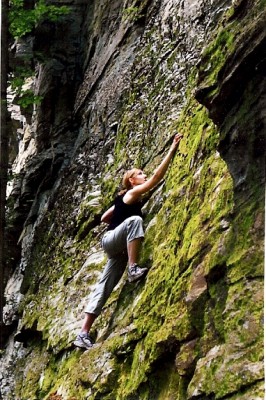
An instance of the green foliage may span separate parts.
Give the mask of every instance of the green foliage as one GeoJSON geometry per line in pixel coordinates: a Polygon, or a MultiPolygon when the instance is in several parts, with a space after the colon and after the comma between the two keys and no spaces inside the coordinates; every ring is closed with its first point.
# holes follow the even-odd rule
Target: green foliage
{"type": "Polygon", "coordinates": [[[132,6],[123,10],[123,20],[129,20],[133,22],[135,21],[143,15],[139,15],[139,7],[136,7],[132,6]]]}
{"type": "Polygon", "coordinates": [[[30,106],[34,104],[39,104],[43,97],[35,95],[31,88],[25,88],[24,84],[25,86],[27,79],[32,78],[33,72],[30,68],[26,67],[17,66],[10,80],[11,88],[15,94],[17,98],[16,103],[25,109],[30,106]]]}
{"type": "Polygon", "coordinates": [[[32,31],[35,26],[39,22],[44,19],[48,19],[49,21],[56,22],[61,17],[59,16],[65,15],[69,12],[69,8],[66,6],[61,6],[47,5],[44,0],[40,0],[35,3],[35,7],[31,9],[25,9],[24,4],[25,6],[24,0],[11,0],[10,4],[9,17],[9,28],[10,32],[14,38],[19,38],[32,31]]]}
{"type": "Polygon", "coordinates": [[[29,89],[29,90],[24,91],[23,93],[17,101],[17,104],[21,106],[21,107],[25,109],[30,106],[34,104],[40,104],[41,100],[42,100],[42,96],[39,96],[35,95],[33,91],[29,89]]]}
{"type": "MultiPolygon", "coordinates": [[[[31,8],[26,7],[26,2],[23,0],[10,0],[9,21],[9,29],[12,36],[17,39],[31,32],[38,23],[45,19],[54,22],[58,21],[61,16],[66,15],[69,11],[69,7],[63,6],[47,5],[44,0],[36,1],[34,7],[30,9],[31,8]]],[[[25,109],[34,104],[38,104],[42,101],[42,96],[36,96],[31,88],[25,88],[25,84],[28,78],[32,77],[34,75],[34,71],[27,67],[21,67],[17,66],[15,71],[14,71],[10,81],[11,87],[17,98],[16,103],[25,109]]]]}
{"type": "Polygon", "coordinates": [[[32,76],[32,70],[28,68],[19,66],[17,66],[14,72],[14,75],[11,80],[11,89],[15,91],[21,90],[21,89],[24,84],[26,79],[32,76]]]}

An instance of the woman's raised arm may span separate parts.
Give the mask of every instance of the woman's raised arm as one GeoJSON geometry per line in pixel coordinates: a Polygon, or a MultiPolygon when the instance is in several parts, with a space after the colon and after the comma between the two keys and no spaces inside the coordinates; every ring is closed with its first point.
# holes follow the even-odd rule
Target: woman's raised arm
{"type": "MultiPolygon", "coordinates": [[[[132,188],[125,195],[123,199],[125,203],[129,204],[134,202],[143,194],[147,192],[151,189],[157,185],[164,176],[175,153],[178,147],[180,141],[183,136],[180,134],[176,134],[173,141],[167,154],[164,158],[159,166],[155,170],[151,177],[143,183],[136,185],[133,183],[132,188]]],[[[133,182],[133,177],[131,181],[133,182]]]]}

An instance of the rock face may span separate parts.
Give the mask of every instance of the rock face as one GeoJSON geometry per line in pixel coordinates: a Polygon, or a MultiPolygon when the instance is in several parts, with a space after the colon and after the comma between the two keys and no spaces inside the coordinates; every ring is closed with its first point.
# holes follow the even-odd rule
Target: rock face
{"type": "Polygon", "coordinates": [[[42,101],[33,111],[19,115],[18,107],[13,105],[14,132],[20,137],[9,190],[8,206],[6,303],[4,310],[6,325],[13,327],[1,351],[0,396],[3,400],[59,399],[198,400],[219,399],[256,400],[264,398],[263,337],[263,271],[265,152],[265,22],[266,6],[264,0],[215,1],[145,0],[141,2],[99,1],[84,2],[75,0],[70,3],[71,12],[56,24],[44,21],[24,44],[17,47],[13,62],[21,56],[21,49],[31,55],[37,72],[33,82],[37,94],[42,96],[42,101]],[[144,282],[129,285],[124,278],[111,296],[91,332],[97,343],[90,351],[82,352],[73,348],[72,341],[80,329],[84,308],[106,260],[99,240],[105,228],[99,218],[109,205],[119,186],[122,172],[133,165],[142,166],[149,174],[160,161],[177,130],[185,135],[164,182],[151,194],[145,206],[146,233],[141,262],[150,269],[144,282]]]}

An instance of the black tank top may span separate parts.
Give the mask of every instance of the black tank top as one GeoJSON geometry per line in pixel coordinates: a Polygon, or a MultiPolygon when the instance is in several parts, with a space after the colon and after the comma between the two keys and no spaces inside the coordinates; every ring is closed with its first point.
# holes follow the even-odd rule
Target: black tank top
{"type": "Polygon", "coordinates": [[[142,205],[142,203],[141,202],[137,202],[132,204],[127,204],[123,202],[123,198],[125,194],[121,194],[123,195],[119,195],[115,198],[114,205],[115,206],[111,220],[111,221],[108,227],[108,230],[112,230],[116,228],[119,225],[126,219],[132,216],[138,216],[143,217],[141,209],[142,205]]]}

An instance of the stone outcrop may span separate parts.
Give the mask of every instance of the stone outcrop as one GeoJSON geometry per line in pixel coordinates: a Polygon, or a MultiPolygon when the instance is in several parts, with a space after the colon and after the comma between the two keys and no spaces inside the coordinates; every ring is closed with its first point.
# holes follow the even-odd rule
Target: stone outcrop
{"type": "Polygon", "coordinates": [[[69,3],[71,11],[58,23],[43,21],[32,35],[13,47],[12,62],[30,57],[36,71],[31,84],[43,101],[33,109],[25,111],[12,104],[13,137],[19,136],[18,145],[14,145],[13,173],[9,188],[8,207],[7,251],[9,276],[6,287],[5,323],[10,328],[5,335],[5,345],[1,351],[0,396],[3,400],[156,399],[161,400],[264,399],[263,336],[263,272],[265,149],[265,0],[226,0],[213,2],[173,0],[113,1],[84,2],[76,0],[69,3]],[[184,137],[166,178],[150,195],[144,207],[146,232],[141,262],[149,268],[146,280],[133,285],[122,279],[91,331],[96,343],[91,350],[84,352],[73,348],[72,341],[80,328],[84,308],[105,262],[105,256],[100,246],[100,239],[105,228],[100,222],[100,216],[110,204],[119,187],[122,171],[133,165],[142,166],[149,174],[162,158],[176,131],[181,131],[184,137]]]}

